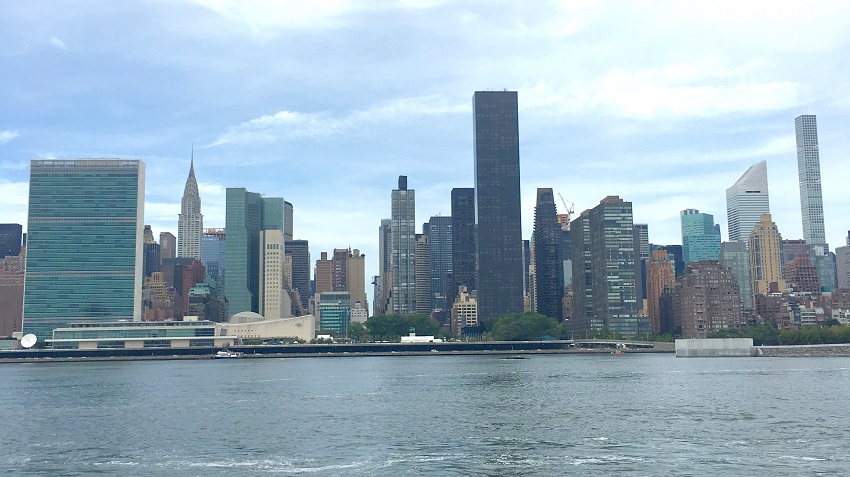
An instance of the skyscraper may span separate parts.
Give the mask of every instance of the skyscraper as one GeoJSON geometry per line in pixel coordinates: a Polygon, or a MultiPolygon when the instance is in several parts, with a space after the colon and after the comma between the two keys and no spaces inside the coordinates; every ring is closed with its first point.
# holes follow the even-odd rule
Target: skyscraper
{"type": "Polygon", "coordinates": [[[6,256],[16,256],[20,254],[22,243],[22,224],[0,224],[0,259],[6,256]]]}
{"type": "Polygon", "coordinates": [[[637,297],[632,204],[614,196],[609,196],[602,200],[599,205],[582,213],[571,225],[573,237],[573,283],[575,310],[574,321],[569,328],[575,333],[581,334],[601,331],[606,328],[625,337],[631,337],[651,332],[648,318],[638,316],[639,307],[637,297]]]}
{"type": "Polygon", "coordinates": [[[333,252],[332,259],[332,291],[347,291],[347,268],[350,252],[349,248],[341,249],[336,248],[333,252]]]}
{"type": "Polygon", "coordinates": [[[407,189],[407,176],[399,176],[398,188],[392,191],[391,200],[392,258],[391,262],[392,272],[392,314],[412,314],[415,310],[415,191],[407,189]]]}
{"type": "Polygon", "coordinates": [[[283,269],[285,252],[284,248],[283,231],[279,229],[261,230],[259,236],[260,243],[259,248],[260,252],[258,313],[269,319],[291,317],[291,304],[287,290],[288,285],[284,280],[284,273],[283,269]]]}
{"type": "Polygon", "coordinates": [[[674,262],[669,256],[666,249],[661,248],[652,252],[650,260],[646,263],[647,277],[647,314],[650,320],[652,333],[661,333],[661,322],[660,299],[665,289],[672,289],[676,283],[675,277],[674,262]]]}
{"type": "Polygon", "coordinates": [[[204,231],[201,244],[201,260],[205,267],[207,276],[217,281],[217,288],[221,291],[225,274],[226,262],[226,233],[225,229],[217,229],[209,228],[204,231]]]}
{"type": "Polygon", "coordinates": [[[176,257],[177,247],[177,242],[176,238],[172,233],[168,232],[160,232],[160,250],[161,260],[163,260],[176,257]]]}
{"type": "Polygon", "coordinates": [[[41,340],[52,338],[53,328],[68,326],[71,322],[90,321],[142,320],[141,300],[143,261],[144,163],[137,160],[105,159],[80,159],[76,160],[32,160],[30,170],[28,238],[23,316],[23,333],[33,333],[41,340]]]}
{"type": "Polygon", "coordinates": [[[315,282],[315,293],[317,294],[333,291],[333,281],[332,260],[328,259],[328,255],[327,252],[320,252],[320,258],[316,261],[314,274],[315,282]]]}
{"type": "Polygon", "coordinates": [[[378,292],[374,298],[374,314],[379,315],[387,313],[391,309],[392,273],[391,260],[392,262],[392,242],[391,219],[382,219],[379,228],[379,274],[375,284],[378,292]]]}
{"type": "Polygon", "coordinates": [[[453,304],[460,286],[465,286],[469,292],[477,289],[476,279],[475,226],[475,201],[473,188],[453,188],[451,192],[452,238],[452,277],[451,284],[448,288],[447,303],[453,304]]]}
{"type": "Polygon", "coordinates": [[[825,235],[822,193],[820,171],[816,115],[801,115],[795,119],[795,126],[799,183],[803,233],[805,241],[812,245],[826,245],[825,235]]]}
{"type": "Polygon", "coordinates": [[[260,312],[260,269],[261,263],[260,232],[268,230],[283,230],[283,198],[265,198],[257,193],[250,192],[243,188],[226,188],[226,228],[225,259],[227,267],[225,277],[225,296],[228,301],[228,312],[230,316],[243,311],[260,312]]]}
{"type": "Polygon", "coordinates": [[[201,197],[198,191],[198,182],[195,178],[195,161],[194,156],[189,166],[189,176],[183,189],[183,200],[180,206],[180,214],[177,218],[177,256],[197,259],[201,260],[201,236],[204,230],[204,217],[201,213],[201,197]]]}
{"type": "Polygon", "coordinates": [[[707,260],[718,260],[721,241],[720,233],[715,227],[713,215],[702,213],[695,209],[685,209],[680,212],[683,250],[684,259],[685,263],[707,260]]]}
{"type": "Polygon", "coordinates": [[[741,304],[743,310],[753,310],[754,306],[750,268],[750,261],[749,254],[746,243],[741,241],[731,241],[727,242],[722,242],[720,250],[720,263],[724,266],[730,269],[738,285],[741,304]]]}
{"type": "Polygon", "coordinates": [[[351,307],[352,310],[359,309],[364,309],[368,315],[368,304],[366,295],[365,254],[362,254],[359,249],[352,249],[348,255],[348,262],[346,268],[346,291],[350,293],[351,307]],[[360,308],[356,307],[359,302],[360,308]]]}
{"type": "Polygon", "coordinates": [[[150,277],[153,272],[157,272],[161,270],[161,262],[160,245],[155,242],[151,226],[145,225],[143,237],[143,277],[150,277]]]}
{"type": "Polygon", "coordinates": [[[479,91],[474,93],[473,102],[475,174],[475,198],[477,234],[477,275],[479,320],[483,323],[491,322],[502,315],[523,312],[523,289],[519,145],[517,92],[507,91],[479,91]]]}
{"type": "Polygon", "coordinates": [[[726,190],[729,241],[747,241],[750,233],[764,213],[770,213],[768,188],[767,167],[766,161],[761,161],[748,169],[735,184],[726,190]]]}
{"type": "Polygon", "coordinates": [[[297,290],[300,298],[301,308],[308,311],[311,292],[310,289],[310,276],[311,264],[309,248],[309,242],[306,240],[291,240],[285,242],[285,252],[292,254],[292,281],[291,286],[293,290],[297,290]]]}
{"type": "Polygon", "coordinates": [[[781,236],[776,225],[772,220],[771,215],[766,213],[762,215],[760,220],[753,229],[749,237],[749,243],[750,263],[752,287],[754,295],[766,294],[772,291],[784,291],[785,283],[783,279],[780,247],[781,241],[781,236]]]}
{"type": "Polygon", "coordinates": [[[682,327],[682,335],[686,338],[707,338],[709,334],[721,330],[738,328],[743,325],[738,287],[730,270],[714,259],[688,263],[683,277],[676,286],[674,293],[674,308],[682,327]]]}
{"type": "Polygon", "coordinates": [[[431,310],[438,311],[443,314],[442,319],[448,319],[451,304],[447,302],[449,280],[452,275],[452,217],[442,216],[435,216],[430,218],[427,232],[430,250],[430,280],[431,300],[431,310]]]}
{"type": "Polygon", "coordinates": [[[284,237],[285,241],[292,241],[293,237],[294,223],[293,224],[294,216],[294,211],[293,206],[290,202],[286,201],[284,203],[284,237]]]}
{"type": "Polygon", "coordinates": [[[424,314],[429,315],[431,311],[431,303],[432,299],[431,286],[430,257],[430,247],[428,235],[424,234],[415,234],[415,312],[418,314],[424,314]]]}
{"type": "Polygon", "coordinates": [[[561,229],[557,221],[557,216],[553,190],[549,188],[538,188],[537,193],[534,220],[534,254],[533,258],[536,296],[534,300],[537,312],[549,317],[561,320],[563,312],[564,280],[563,264],[560,253],[561,229]]]}

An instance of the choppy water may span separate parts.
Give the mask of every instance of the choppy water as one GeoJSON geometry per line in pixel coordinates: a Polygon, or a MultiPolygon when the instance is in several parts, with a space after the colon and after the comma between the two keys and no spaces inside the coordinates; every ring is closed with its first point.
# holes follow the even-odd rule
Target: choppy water
{"type": "Polygon", "coordinates": [[[450,356],[67,363],[0,365],[0,474],[184,476],[301,475],[686,475],[850,475],[850,358],[797,358],[677,359],[670,355],[626,355],[541,355],[522,360],[502,359],[498,356],[450,356]]]}

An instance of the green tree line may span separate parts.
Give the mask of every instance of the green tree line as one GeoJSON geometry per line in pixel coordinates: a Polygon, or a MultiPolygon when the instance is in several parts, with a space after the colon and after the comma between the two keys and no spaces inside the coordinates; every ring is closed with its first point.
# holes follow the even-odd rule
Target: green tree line
{"type": "Polygon", "coordinates": [[[771,322],[738,329],[721,331],[710,334],[708,338],[753,338],[753,344],[757,346],[764,345],[795,345],[818,344],[833,344],[850,343],[850,326],[841,325],[831,321],[825,326],[805,326],[799,329],[786,329],[780,330],[771,322]]]}

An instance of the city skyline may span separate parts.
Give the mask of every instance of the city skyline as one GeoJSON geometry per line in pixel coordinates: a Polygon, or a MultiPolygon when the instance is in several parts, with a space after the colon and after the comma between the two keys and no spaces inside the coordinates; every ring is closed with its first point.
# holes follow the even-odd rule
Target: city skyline
{"type": "Polygon", "coordinates": [[[518,90],[522,184],[522,237],[530,238],[536,188],[551,187],[582,211],[610,194],[634,203],[634,223],[648,223],[651,243],[679,243],[679,210],[691,207],[713,215],[727,238],[723,191],[753,163],[768,159],[773,217],[785,237],[802,238],[793,119],[804,114],[817,114],[827,243],[841,245],[848,226],[842,218],[850,199],[843,197],[840,179],[848,176],[846,125],[850,107],[846,68],[839,60],[846,49],[847,5],[826,3],[778,9],[766,3],[743,6],[636,6],[608,3],[532,9],[511,5],[482,12],[462,3],[403,4],[390,9],[305,6],[297,12],[263,3],[250,10],[223,3],[127,4],[118,7],[92,2],[63,19],[49,18],[46,3],[3,5],[0,23],[8,49],[0,55],[0,66],[12,73],[0,80],[0,103],[9,116],[0,119],[1,222],[26,224],[27,166],[33,158],[119,157],[143,159],[148,165],[145,224],[176,235],[181,193],[193,142],[207,227],[225,227],[225,188],[241,187],[283,197],[294,205],[295,239],[309,239],[312,255],[350,245],[365,252],[367,274],[378,271],[378,246],[373,230],[390,212],[385,198],[399,174],[407,174],[418,191],[416,216],[450,215],[450,189],[473,186],[470,95],[478,89],[518,90]],[[405,41],[376,50],[378,39],[395,35],[405,41]],[[306,47],[299,52],[283,46],[300,39],[306,47]],[[49,72],[62,73],[63,82],[45,82],[49,72]],[[149,20],[143,31],[137,24],[140,16],[149,20]],[[245,49],[257,52],[251,59],[242,58],[245,49]],[[437,24],[446,36],[434,38],[437,24]],[[109,26],[93,34],[95,23],[109,26]],[[667,39],[679,38],[674,49],[667,39]]]}

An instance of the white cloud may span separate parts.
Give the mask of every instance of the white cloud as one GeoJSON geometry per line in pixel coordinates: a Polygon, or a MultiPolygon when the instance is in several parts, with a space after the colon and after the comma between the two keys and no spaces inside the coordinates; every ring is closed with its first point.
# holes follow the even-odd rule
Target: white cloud
{"type": "Polygon", "coordinates": [[[56,37],[51,37],[49,41],[50,45],[54,47],[63,50],[68,51],[68,48],[64,41],[56,37]]]}
{"type": "Polygon", "coordinates": [[[6,144],[19,136],[18,130],[4,130],[0,132],[0,145],[6,144]]]}
{"type": "Polygon", "coordinates": [[[355,110],[339,116],[328,112],[305,113],[283,110],[271,115],[267,115],[247,121],[229,128],[207,147],[225,144],[240,144],[256,142],[270,142],[285,138],[320,138],[342,133],[368,123],[372,124],[399,120],[415,116],[428,116],[469,112],[470,106],[460,103],[452,103],[440,96],[424,96],[426,97],[403,98],[385,102],[364,110],[355,110]]]}
{"type": "Polygon", "coordinates": [[[25,228],[27,223],[28,203],[28,182],[13,182],[0,180],[0,195],[3,199],[0,203],[0,217],[4,223],[16,223],[23,224],[25,228]]]}

